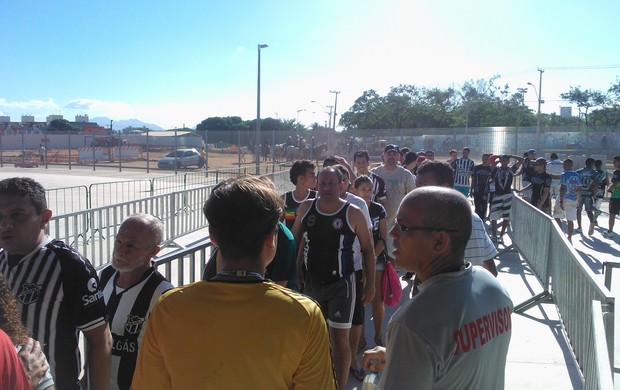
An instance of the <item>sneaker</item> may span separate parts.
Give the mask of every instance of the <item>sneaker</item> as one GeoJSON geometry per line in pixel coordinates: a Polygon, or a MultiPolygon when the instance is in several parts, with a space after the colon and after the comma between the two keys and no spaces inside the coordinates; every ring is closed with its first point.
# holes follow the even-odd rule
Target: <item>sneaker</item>
{"type": "Polygon", "coordinates": [[[612,239],[614,237],[614,233],[609,231],[605,231],[602,233],[603,237],[612,239]]]}
{"type": "Polygon", "coordinates": [[[593,223],[591,223],[588,230],[588,235],[591,236],[593,235],[594,231],[595,224],[593,223]]]}
{"type": "Polygon", "coordinates": [[[574,228],[574,233],[581,233],[582,230],[581,227],[578,227],[574,228]]]}

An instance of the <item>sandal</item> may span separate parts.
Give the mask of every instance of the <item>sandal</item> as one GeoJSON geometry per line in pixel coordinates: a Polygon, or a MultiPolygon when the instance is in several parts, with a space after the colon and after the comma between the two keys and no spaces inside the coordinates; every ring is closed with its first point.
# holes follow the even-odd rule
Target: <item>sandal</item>
{"type": "Polygon", "coordinates": [[[365,376],[365,372],[363,368],[355,369],[352,367],[350,367],[350,371],[357,380],[362,381],[363,381],[365,376]]]}

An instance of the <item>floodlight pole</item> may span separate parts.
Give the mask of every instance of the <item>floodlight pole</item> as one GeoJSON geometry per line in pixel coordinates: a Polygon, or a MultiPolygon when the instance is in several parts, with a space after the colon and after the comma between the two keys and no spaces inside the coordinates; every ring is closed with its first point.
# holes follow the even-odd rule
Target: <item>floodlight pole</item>
{"type": "Polygon", "coordinates": [[[261,81],[261,49],[269,47],[267,44],[258,44],[258,58],[257,97],[257,109],[256,132],[256,141],[254,149],[255,155],[256,175],[260,175],[260,144],[261,146],[260,137],[260,131],[261,127],[260,116],[260,109],[261,97],[260,93],[261,81]]]}

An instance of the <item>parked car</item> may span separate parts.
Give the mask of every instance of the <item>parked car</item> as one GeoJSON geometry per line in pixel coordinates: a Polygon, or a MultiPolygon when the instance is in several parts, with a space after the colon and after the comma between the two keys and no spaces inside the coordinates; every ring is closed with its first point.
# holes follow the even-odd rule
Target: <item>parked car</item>
{"type": "Polygon", "coordinates": [[[36,154],[31,152],[27,152],[20,155],[13,160],[14,166],[16,167],[31,168],[38,167],[40,163],[40,157],[36,154]]]}
{"type": "Polygon", "coordinates": [[[170,153],[158,161],[158,169],[170,169],[181,168],[191,166],[196,166],[201,169],[204,165],[204,160],[200,154],[197,150],[192,148],[193,149],[179,149],[170,153]]]}

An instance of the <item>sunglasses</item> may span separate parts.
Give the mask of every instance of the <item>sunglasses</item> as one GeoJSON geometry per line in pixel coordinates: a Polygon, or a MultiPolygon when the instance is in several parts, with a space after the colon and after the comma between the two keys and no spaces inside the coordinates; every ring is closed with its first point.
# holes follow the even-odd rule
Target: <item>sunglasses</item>
{"type": "Polygon", "coordinates": [[[446,228],[438,227],[426,227],[428,226],[409,227],[400,223],[396,220],[395,224],[399,229],[402,232],[423,231],[439,231],[456,232],[459,230],[455,229],[446,228]]]}

